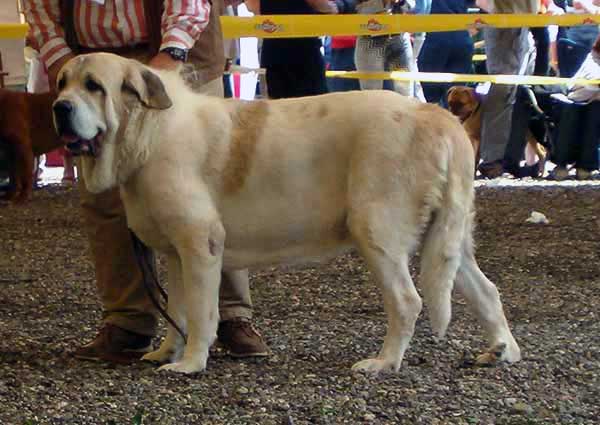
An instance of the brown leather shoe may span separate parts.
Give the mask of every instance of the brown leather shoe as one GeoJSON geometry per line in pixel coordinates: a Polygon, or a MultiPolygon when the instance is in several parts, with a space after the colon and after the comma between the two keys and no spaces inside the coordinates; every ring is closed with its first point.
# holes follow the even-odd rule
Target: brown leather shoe
{"type": "Polygon", "coordinates": [[[269,355],[269,350],[262,337],[253,325],[249,319],[240,317],[229,320],[220,322],[217,332],[218,342],[229,350],[229,354],[234,357],[263,357],[269,355]]]}
{"type": "Polygon", "coordinates": [[[98,361],[105,361],[113,363],[128,364],[138,360],[146,353],[152,351],[152,337],[131,332],[111,324],[105,324],[94,340],[73,352],[73,356],[80,359],[98,361]]]}

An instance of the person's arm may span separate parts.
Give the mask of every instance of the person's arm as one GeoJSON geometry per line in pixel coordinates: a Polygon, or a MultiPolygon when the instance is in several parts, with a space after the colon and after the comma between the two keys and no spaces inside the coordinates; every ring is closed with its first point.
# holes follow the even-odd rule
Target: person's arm
{"type": "Polygon", "coordinates": [[[579,11],[582,11],[583,13],[596,14],[600,13],[600,7],[598,6],[600,3],[598,0],[577,0],[573,2],[574,8],[579,11]]]}
{"type": "Polygon", "coordinates": [[[490,12],[490,5],[488,0],[476,0],[476,6],[483,10],[483,11],[490,12]]]}
{"type": "Polygon", "coordinates": [[[73,55],[71,51],[65,42],[63,28],[59,25],[60,19],[60,11],[59,0],[23,0],[23,10],[26,21],[30,27],[30,33],[34,46],[40,53],[40,60],[47,68],[50,86],[51,90],[55,88],[56,78],[61,68],[73,55]]]}
{"type": "Polygon", "coordinates": [[[165,0],[165,10],[162,17],[162,42],[160,48],[160,52],[150,61],[149,65],[156,68],[163,69],[172,69],[177,67],[181,62],[170,54],[165,52],[164,49],[174,48],[178,51],[189,51],[194,45],[207,25],[210,17],[211,3],[207,0],[193,0],[185,2],[174,0],[165,0]]]}
{"type": "Polygon", "coordinates": [[[331,14],[338,14],[338,8],[335,1],[325,0],[306,0],[306,2],[311,8],[320,13],[331,14]]]}
{"type": "Polygon", "coordinates": [[[260,0],[245,0],[245,4],[249,12],[253,13],[255,15],[260,15],[260,0]]]}

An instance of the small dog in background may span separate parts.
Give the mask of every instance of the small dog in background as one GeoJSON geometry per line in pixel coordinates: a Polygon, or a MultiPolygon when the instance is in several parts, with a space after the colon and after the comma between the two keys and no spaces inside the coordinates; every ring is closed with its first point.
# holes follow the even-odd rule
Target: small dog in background
{"type": "Polygon", "coordinates": [[[481,128],[481,100],[478,93],[472,88],[464,86],[454,86],[449,89],[447,97],[449,109],[451,113],[458,117],[467,133],[472,145],[475,157],[475,168],[479,164],[480,158],[481,128]]]}
{"type": "MultiPolygon", "coordinates": [[[[474,88],[465,86],[452,86],[448,92],[448,103],[450,112],[459,118],[469,137],[474,151],[476,168],[480,161],[481,127],[482,112],[481,111],[482,99],[480,94],[478,94],[474,88]]],[[[527,130],[527,144],[525,150],[525,156],[527,165],[531,166],[535,164],[539,161],[539,167],[543,171],[544,161],[547,156],[547,152],[543,145],[536,139],[532,132],[527,130]]]]}
{"type": "Polygon", "coordinates": [[[33,187],[33,179],[34,157],[41,155],[63,146],[63,144],[54,129],[52,112],[52,105],[56,98],[56,94],[52,93],[33,94],[0,89],[0,148],[9,155],[8,174],[13,185],[3,197],[18,203],[22,203],[31,198],[33,187]]]}

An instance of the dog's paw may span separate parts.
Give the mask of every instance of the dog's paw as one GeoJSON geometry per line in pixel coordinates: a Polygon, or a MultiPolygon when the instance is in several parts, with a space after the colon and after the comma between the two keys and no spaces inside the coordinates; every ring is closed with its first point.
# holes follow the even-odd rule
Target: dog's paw
{"type": "Polygon", "coordinates": [[[475,361],[475,365],[483,367],[489,367],[494,366],[500,362],[504,362],[513,363],[519,361],[521,357],[520,349],[516,343],[510,344],[504,343],[500,343],[495,345],[482,354],[477,357],[475,361]]]}
{"type": "Polygon", "coordinates": [[[199,361],[189,361],[183,360],[179,362],[166,364],[162,366],[157,369],[159,371],[171,371],[179,373],[190,374],[204,371],[206,368],[206,361],[203,362],[199,361]]]}
{"type": "Polygon", "coordinates": [[[141,360],[150,362],[159,363],[164,363],[173,359],[174,351],[170,349],[164,350],[161,348],[152,352],[151,352],[144,355],[141,360]]]}
{"type": "Polygon", "coordinates": [[[376,374],[383,372],[397,372],[400,368],[400,362],[392,362],[384,359],[375,358],[371,359],[366,359],[358,362],[353,365],[352,368],[353,371],[361,371],[376,374]]]}

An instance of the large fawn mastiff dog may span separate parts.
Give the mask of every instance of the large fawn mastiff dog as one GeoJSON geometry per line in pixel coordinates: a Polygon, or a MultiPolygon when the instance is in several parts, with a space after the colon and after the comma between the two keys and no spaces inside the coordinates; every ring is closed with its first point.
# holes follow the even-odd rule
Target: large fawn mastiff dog
{"type": "Polygon", "coordinates": [[[437,106],[426,105],[391,92],[377,91],[343,93],[287,100],[246,102],[209,97],[192,92],[176,72],[157,72],[135,61],[108,54],[91,54],[72,59],[59,74],[59,96],[54,106],[55,126],[70,150],[81,153],[85,185],[96,194],[119,185],[130,227],[144,243],[168,255],[170,294],[167,311],[187,333],[187,345],[172,327],[158,350],[143,357],[147,360],[169,363],[160,368],[188,373],[204,370],[218,324],[218,299],[221,270],[241,273],[252,267],[328,258],[354,246],[359,250],[382,291],[388,326],[382,350],[377,357],[357,362],[353,369],[370,371],[399,370],[423,304],[409,273],[409,258],[422,240],[420,284],[435,334],[443,338],[451,317],[451,294],[454,286],[467,298],[489,339],[491,352],[481,355],[511,362],[520,360],[520,350],[508,327],[497,289],[480,270],[473,255],[472,230],[474,218],[473,157],[470,141],[457,119],[437,106]]]}

